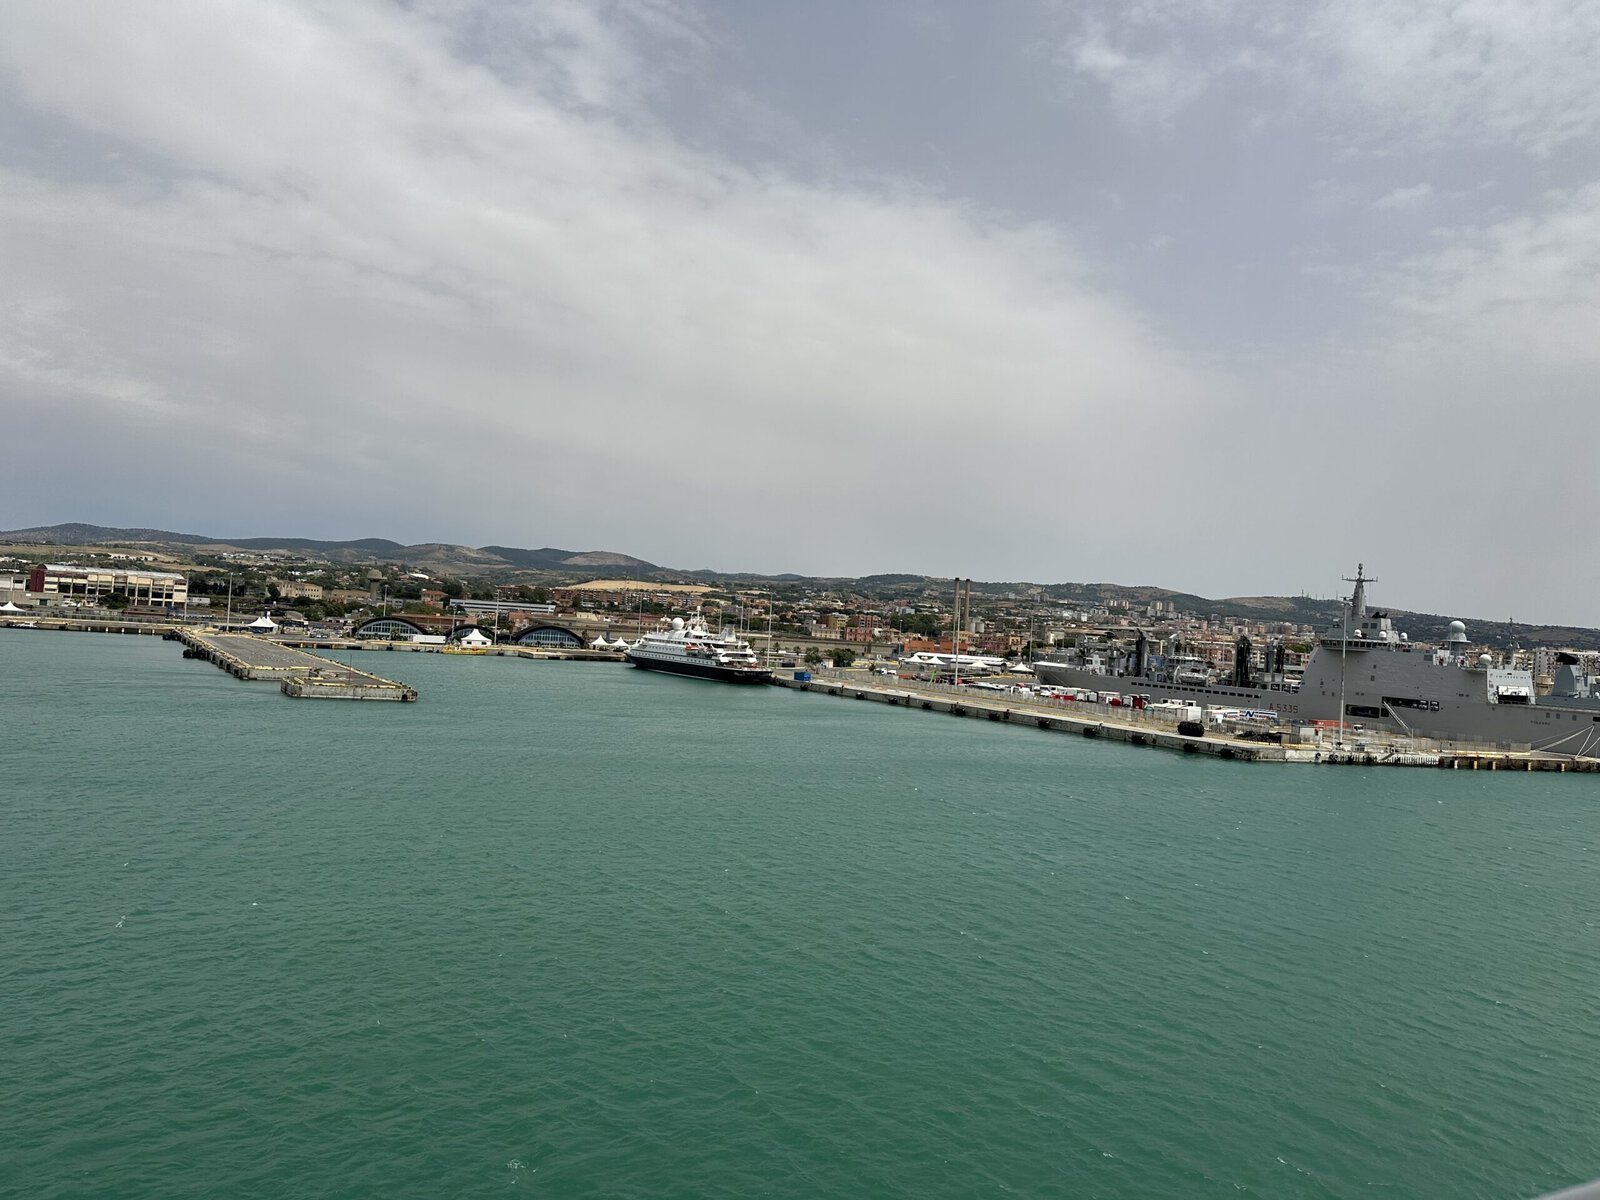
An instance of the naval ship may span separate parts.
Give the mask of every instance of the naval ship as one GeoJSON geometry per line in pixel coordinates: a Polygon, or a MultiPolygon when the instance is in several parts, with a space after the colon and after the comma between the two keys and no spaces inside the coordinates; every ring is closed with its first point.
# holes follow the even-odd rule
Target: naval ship
{"type": "Polygon", "coordinates": [[[1131,648],[1114,647],[1105,652],[1076,652],[1034,664],[1035,675],[1045,684],[1103,692],[1111,691],[1277,715],[1279,719],[1297,722],[1341,722],[1345,727],[1459,742],[1477,742],[1570,755],[1600,755],[1600,676],[1586,674],[1574,655],[1560,654],[1551,694],[1538,697],[1530,671],[1496,666],[1491,655],[1470,656],[1465,623],[1452,620],[1440,646],[1415,645],[1395,629],[1387,612],[1367,611],[1365,566],[1359,566],[1352,593],[1344,603],[1341,620],[1319,637],[1302,677],[1296,679],[1284,667],[1282,646],[1276,649],[1274,668],[1258,677],[1252,670],[1249,638],[1240,638],[1232,673],[1219,679],[1198,660],[1153,655],[1142,631],[1131,648]]]}

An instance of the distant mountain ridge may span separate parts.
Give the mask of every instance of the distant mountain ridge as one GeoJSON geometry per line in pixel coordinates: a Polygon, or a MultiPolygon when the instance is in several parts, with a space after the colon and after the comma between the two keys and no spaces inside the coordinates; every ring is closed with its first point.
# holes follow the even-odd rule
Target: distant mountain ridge
{"type": "Polygon", "coordinates": [[[95,545],[107,540],[123,542],[156,542],[174,544],[204,544],[215,540],[198,535],[146,528],[112,528],[80,523],[64,523],[52,526],[36,527],[0,532],[0,538],[38,540],[60,545],[95,545]]]}
{"type": "Polygon", "coordinates": [[[0,539],[65,546],[122,544],[186,546],[197,550],[266,552],[277,551],[321,555],[336,563],[390,559],[415,564],[453,563],[458,570],[490,570],[507,567],[557,571],[593,568],[624,569],[635,574],[661,570],[654,564],[625,554],[600,550],[576,551],[547,547],[534,550],[502,546],[469,547],[442,543],[407,545],[383,538],[336,540],[278,537],[225,538],[155,529],[105,527],[82,523],[67,523],[0,532],[0,539]]]}

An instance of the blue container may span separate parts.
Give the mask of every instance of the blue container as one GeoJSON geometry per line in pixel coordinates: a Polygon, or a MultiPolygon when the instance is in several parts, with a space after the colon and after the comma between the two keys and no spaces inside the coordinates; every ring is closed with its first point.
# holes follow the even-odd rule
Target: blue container
{"type": "Polygon", "coordinates": [[[795,681],[804,682],[808,682],[812,681],[812,672],[805,670],[795,670],[793,677],[795,681]]]}

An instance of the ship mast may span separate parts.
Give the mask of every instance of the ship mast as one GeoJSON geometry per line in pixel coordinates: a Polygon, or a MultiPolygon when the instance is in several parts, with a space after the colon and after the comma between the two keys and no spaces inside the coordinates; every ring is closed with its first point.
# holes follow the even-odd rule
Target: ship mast
{"type": "Polygon", "coordinates": [[[1340,669],[1339,722],[1338,744],[1342,747],[1345,740],[1345,686],[1346,664],[1350,625],[1352,611],[1359,619],[1366,614],[1364,584],[1376,581],[1364,576],[1364,564],[1358,562],[1358,573],[1355,578],[1343,577],[1345,581],[1355,584],[1353,591],[1344,606],[1340,669]]]}
{"type": "Polygon", "coordinates": [[[1358,563],[1358,573],[1356,577],[1344,577],[1344,581],[1355,584],[1349,604],[1354,616],[1359,620],[1366,616],[1366,609],[1364,588],[1367,583],[1377,582],[1374,578],[1364,577],[1364,564],[1358,563]]]}

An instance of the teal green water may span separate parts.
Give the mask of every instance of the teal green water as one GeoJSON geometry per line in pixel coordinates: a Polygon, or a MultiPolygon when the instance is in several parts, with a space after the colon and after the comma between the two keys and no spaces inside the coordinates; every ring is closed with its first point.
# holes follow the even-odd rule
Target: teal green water
{"type": "Polygon", "coordinates": [[[1594,777],[1248,766],[773,689],[738,689],[600,665],[418,655],[359,659],[422,690],[416,706],[293,701],[146,639],[0,630],[0,1194],[34,1197],[754,1196],[1523,1197],[1600,1176],[1600,883],[1600,782],[1594,777]]]}

